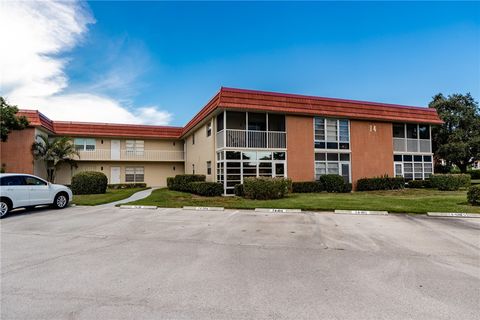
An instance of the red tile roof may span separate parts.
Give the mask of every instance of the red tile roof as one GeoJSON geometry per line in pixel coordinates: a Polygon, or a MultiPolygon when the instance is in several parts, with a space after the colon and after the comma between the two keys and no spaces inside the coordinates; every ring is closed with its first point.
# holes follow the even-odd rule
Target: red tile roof
{"type": "Polygon", "coordinates": [[[42,127],[57,135],[74,136],[99,137],[124,137],[139,138],[170,139],[179,139],[182,132],[182,127],[157,126],[149,125],[116,124],[106,123],[69,122],[61,121],[55,121],[49,120],[46,116],[35,110],[20,110],[18,114],[26,116],[29,121],[31,126],[42,127]]]}
{"type": "Polygon", "coordinates": [[[372,120],[392,122],[404,122],[434,124],[443,124],[435,109],[423,107],[415,107],[381,103],[300,95],[229,88],[222,87],[218,93],[183,127],[119,124],[72,122],[52,121],[36,110],[21,110],[18,114],[27,116],[32,126],[40,126],[56,134],[73,136],[77,135],[105,137],[128,137],[178,139],[204,120],[217,109],[272,112],[281,113],[316,116],[337,117],[364,120],[372,120]]]}
{"type": "Polygon", "coordinates": [[[373,120],[393,122],[407,122],[418,123],[439,124],[443,123],[440,119],[435,109],[423,107],[417,107],[371,102],[290,94],[240,89],[228,88],[222,87],[219,93],[186,125],[183,131],[183,136],[204,119],[209,114],[217,109],[256,111],[262,111],[315,116],[339,117],[364,120],[373,120]]]}

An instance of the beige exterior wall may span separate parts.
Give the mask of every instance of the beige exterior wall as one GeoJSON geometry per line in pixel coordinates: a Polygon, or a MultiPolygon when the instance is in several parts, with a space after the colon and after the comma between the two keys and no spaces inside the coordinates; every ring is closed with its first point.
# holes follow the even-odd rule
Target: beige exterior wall
{"type": "Polygon", "coordinates": [[[195,167],[195,174],[206,174],[206,181],[215,181],[215,175],[216,171],[215,164],[215,146],[216,124],[215,118],[209,118],[212,126],[212,134],[207,138],[206,129],[206,123],[195,131],[194,130],[195,140],[195,144],[193,144],[193,133],[191,133],[185,137],[185,173],[189,174],[193,174],[193,164],[195,167]],[[207,161],[211,161],[212,170],[210,175],[207,175],[207,161]]]}
{"type": "Polygon", "coordinates": [[[67,164],[63,164],[57,171],[55,182],[61,184],[71,184],[71,177],[75,174],[82,171],[96,171],[104,173],[110,181],[110,177],[111,167],[120,167],[120,183],[125,183],[125,167],[144,167],[144,182],[149,186],[166,186],[166,178],[178,174],[184,174],[184,165],[180,162],[171,163],[133,162],[134,161],[126,162],[84,162],[77,162],[78,168],[72,168],[67,164]]]}
{"type": "MultiPolygon", "coordinates": [[[[96,149],[101,150],[111,150],[111,140],[120,140],[120,149],[125,151],[126,147],[126,140],[144,140],[144,150],[153,150],[176,151],[183,151],[183,140],[161,140],[134,138],[117,138],[95,138],[96,144],[96,149]]],[[[76,136],[71,138],[87,138],[89,137],[83,136],[76,136]]]]}

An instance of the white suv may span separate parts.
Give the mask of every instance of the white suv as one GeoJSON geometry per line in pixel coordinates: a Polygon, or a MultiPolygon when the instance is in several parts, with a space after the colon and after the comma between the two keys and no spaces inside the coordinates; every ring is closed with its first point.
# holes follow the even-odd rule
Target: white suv
{"type": "Polygon", "coordinates": [[[56,208],[65,208],[73,197],[72,192],[68,187],[56,184],[52,184],[36,176],[24,174],[12,174],[0,174],[0,218],[5,217],[9,211],[15,208],[25,208],[34,207],[38,205],[52,205],[56,208]]]}

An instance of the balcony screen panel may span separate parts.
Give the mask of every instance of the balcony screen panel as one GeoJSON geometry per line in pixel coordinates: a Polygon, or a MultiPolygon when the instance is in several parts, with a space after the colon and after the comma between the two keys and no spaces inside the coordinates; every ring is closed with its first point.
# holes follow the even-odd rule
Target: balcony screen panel
{"type": "Polygon", "coordinates": [[[255,113],[249,112],[248,115],[248,130],[257,131],[266,131],[266,114],[264,113],[255,113]]]}
{"type": "Polygon", "coordinates": [[[224,116],[223,112],[218,115],[217,115],[216,119],[217,129],[216,128],[217,132],[218,132],[224,129],[224,116]]]}
{"type": "Polygon", "coordinates": [[[420,139],[430,139],[430,135],[429,126],[427,125],[419,125],[419,135],[420,139]]]}
{"type": "Polygon", "coordinates": [[[393,137],[396,138],[405,138],[405,125],[403,124],[393,124],[393,137]]]}
{"type": "Polygon", "coordinates": [[[349,142],[349,129],[348,120],[339,120],[339,131],[340,141],[343,142],[349,142]]]}
{"type": "Polygon", "coordinates": [[[227,123],[227,129],[231,129],[244,130],[246,129],[246,113],[244,112],[240,112],[228,111],[227,113],[226,111],[227,123]]]}
{"type": "Polygon", "coordinates": [[[268,130],[271,131],[276,131],[285,132],[285,117],[284,115],[272,114],[268,114],[268,130]]]}
{"type": "Polygon", "coordinates": [[[412,139],[417,139],[418,137],[418,128],[416,124],[407,124],[407,138],[412,139]]]}

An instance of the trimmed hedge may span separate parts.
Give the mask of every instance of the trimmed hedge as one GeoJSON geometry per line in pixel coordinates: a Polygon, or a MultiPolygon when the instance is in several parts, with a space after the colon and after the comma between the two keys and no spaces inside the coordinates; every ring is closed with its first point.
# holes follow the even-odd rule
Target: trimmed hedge
{"type": "Polygon", "coordinates": [[[299,182],[293,182],[292,185],[292,191],[295,193],[315,193],[324,191],[324,189],[323,184],[319,181],[303,181],[299,182]]]}
{"type": "Polygon", "coordinates": [[[105,174],[100,172],[88,171],[78,173],[72,177],[71,186],[72,192],[77,195],[86,194],[104,194],[107,188],[108,180],[105,174]]]}
{"type": "Polygon", "coordinates": [[[198,194],[196,195],[211,197],[216,196],[220,196],[222,195],[224,191],[223,186],[221,183],[211,182],[192,182],[189,184],[189,188],[191,191],[191,193],[198,194]]]}
{"type": "Polygon", "coordinates": [[[462,187],[469,187],[471,183],[471,179],[470,175],[466,174],[435,174],[430,177],[431,183],[433,188],[436,188],[442,191],[453,191],[458,190],[462,187]]]}
{"type": "Polygon", "coordinates": [[[351,183],[345,183],[344,186],[342,193],[348,193],[352,192],[353,187],[351,183]]]}
{"type": "Polygon", "coordinates": [[[478,169],[476,170],[469,170],[468,173],[471,177],[471,179],[480,179],[480,170],[478,169]]]}
{"type": "Polygon", "coordinates": [[[262,177],[256,178],[252,177],[244,178],[244,182],[243,186],[245,195],[246,198],[262,200],[283,198],[287,194],[289,189],[289,185],[291,185],[290,179],[278,178],[262,177]]]}
{"type": "Polygon", "coordinates": [[[190,183],[195,182],[205,182],[207,176],[203,175],[184,174],[182,175],[177,175],[173,178],[167,178],[167,185],[169,189],[177,191],[187,192],[191,192],[190,185],[190,183]]]}
{"type": "Polygon", "coordinates": [[[470,204],[475,205],[480,205],[480,185],[476,185],[470,187],[467,194],[467,199],[470,204]]]}
{"type": "Polygon", "coordinates": [[[245,196],[244,188],[243,184],[238,184],[234,186],[234,193],[236,196],[243,197],[245,196]]]}
{"type": "Polygon", "coordinates": [[[125,183],[121,184],[108,184],[108,188],[111,189],[121,189],[140,188],[146,188],[146,183],[125,183]]]}
{"type": "Polygon", "coordinates": [[[429,180],[410,180],[409,182],[408,180],[406,187],[409,188],[432,188],[431,181],[429,180]]]}
{"type": "Polygon", "coordinates": [[[388,190],[403,189],[405,186],[405,181],[403,177],[394,177],[382,176],[384,177],[364,178],[357,180],[357,191],[365,191],[384,190],[388,190]]]}
{"type": "Polygon", "coordinates": [[[323,186],[325,191],[330,192],[337,192],[339,193],[344,192],[345,188],[345,184],[344,180],[341,175],[333,174],[328,174],[320,176],[320,181],[323,186]]]}

